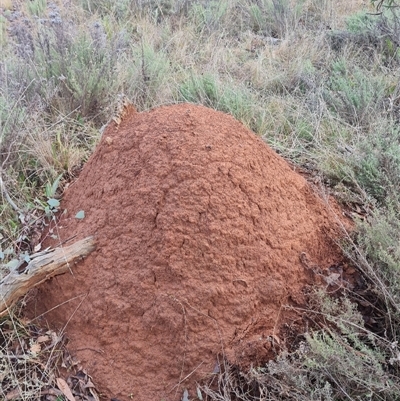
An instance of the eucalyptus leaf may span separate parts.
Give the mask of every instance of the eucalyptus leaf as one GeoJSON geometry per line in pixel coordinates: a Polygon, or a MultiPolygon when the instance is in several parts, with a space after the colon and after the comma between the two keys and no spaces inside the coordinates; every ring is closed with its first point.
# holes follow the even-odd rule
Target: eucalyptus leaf
{"type": "Polygon", "coordinates": [[[61,205],[60,204],[59,200],[52,198],[47,200],[48,205],[52,208],[57,208],[61,205]]]}
{"type": "Polygon", "coordinates": [[[14,251],[12,247],[9,247],[5,249],[4,252],[5,255],[9,255],[14,254],[14,251]]]}
{"type": "Polygon", "coordinates": [[[85,213],[84,210],[80,210],[75,216],[75,218],[79,219],[83,219],[85,217],[85,213]]]}
{"type": "Polygon", "coordinates": [[[7,268],[11,270],[12,270],[16,269],[19,265],[20,264],[20,260],[16,259],[13,259],[9,261],[5,266],[7,268]]]}

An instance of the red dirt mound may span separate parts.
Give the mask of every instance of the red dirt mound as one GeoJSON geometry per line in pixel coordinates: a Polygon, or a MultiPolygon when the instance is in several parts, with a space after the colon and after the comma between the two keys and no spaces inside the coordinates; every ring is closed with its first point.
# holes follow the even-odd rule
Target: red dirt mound
{"type": "Polygon", "coordinates": [[[98,249],[69,273],[58,277],[40,287],[34,313],[39,314],[51,309],[45,316],[54,325],[66,328],[70,341],[70,348],[84,364],[106,395],[123,400],[176,400],[181,398],[183,389],[188,388],[192,396],[195,382],[214,373],[218,365],[218,356],[224,355],[232,362],[246,366],[264,362],[273,355],[273,342],[282,342],[280,327],[292,317],[281,306],[302,302],[302,288],[307,282],[307,273],[299,258],[303,251],[313,263],[325,269],[342,258],[330,238],[336,236],[337,229],[326,208],[302,177],[297,174],[259,138],[230,116],[200,106],[181,104],[140,113],[131,110],[119,126],[113,123],[108,126],[98,147],[84,168],[79,178],[66,192],[62,205],[67,210],[57,228],[61,240],[77,235],[76,239],[96,234],[98,249]],[[79,221],[74,215],[83,209],[86,217],[79,221]]]}

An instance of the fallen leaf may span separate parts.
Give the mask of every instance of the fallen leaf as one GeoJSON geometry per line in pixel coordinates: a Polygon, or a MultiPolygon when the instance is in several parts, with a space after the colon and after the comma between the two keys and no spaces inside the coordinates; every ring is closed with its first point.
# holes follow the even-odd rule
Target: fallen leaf
{"type": "Polygon", "coordinates": [[[76,219],[83,219],[85,217],[85,213],[84,210],[80,210],[75,216],[76,219]]]}
{"type": "Polygon", "coordinates": [[[100,400],[97,394],[96,393],[95,389],[89,388],[89,392],[90,392],[95,401],[100,401],[100,400]]]}
{"type": "Polygon", "coordinates": [[[221,373],[220,372],[220,367],[218,362],[217,361],[216,365],[215,365],[212,373],[215,374],[221,373]]]}
{"type": "Polygon", "coordinates": [[[65,380],[61,378],[57,378],[56,380],[58,388],[60,389],[69,401],[76,401],[76,400],[71,391],[68,385],[65,380]]]}
{"type": "Polygon", "coordinates": [[[48,388],[50,389],[41,390],[40,395],[41,396],[49,396],[46,398],[52,397],[53,399],[57,399],[55,398],[63,395],[63,394],[60,390],[53,388],[48,388]]]}
{"type": "Polygon", "coordinates": [[[54,331],[49,331],[45,333],[49,335],[50,335],[52,342],[52,346],[56,345],[57,343],[61,341],[62,337],[57,335],[54,331]]]}
{"type": "Polygon", "coordinates": [[[5,399],[5,401],[10,401],[18,399],[21,395],[19,389],[15,389],[6,394],[5,399]]]}
{"type": "Polygon", "coordinates": [[[280,342],[279,337],[278,337],[274,334],[272,334],[272,338],[279,346],[280,344],[280,342]]]}
{"type": "Polygon", "coordinates": [[[40,244],[42,243],[39,243],[34,247],[34,251],[35,253],[40,251],[42,245],[40,244]]]}
{"type": "Polygon", "coordinates": [[[185,389],[183,393],[182,401],[189,401],[189,394],[187,390],[185,389]]]}
{"type": "Polygon", "coordinates": [[[27,318],[23,317],[19,318],[20,323],[24,326],[29,326],[27,325],[31,324],[31,320],[27,318]]]}
{"type": "Polygon", "coordinates": [[[18,259],[13,259],[11,260],[4,266],[10,270],[14,270],[15,269],[19,266],[20,262],[18,259]]]}
{"type": "Polygon", "coordinates": [[[39,352],[40,354],[41,348],[40,344],[36,343],[35,343],[30,346],[30,351],[35,357],[39,352]]]}
{"type": "Polygon", "coordinates": [[[39,336],[36,341],[40,344],[41,343],[46,342],[50,340],[50,337],[47,335],[42,335],[44,336],[39,336]]]}
{"type": "Polygon", "coordinates": [[[59,200],[52,198],[50,200],[49,198],[47,202],[48,204],[51,208],[57,208],[61,205],[60,204],[59,200]]]}
{"type": "Polygon", "coordinates": [[[87,382],[84,386],[85,390],[87,388],[95,388],[95,386],[91,380],[89,378],[87,382]]]}
{"type": "Polygon", "coordinates": [[[338,273],[331,273],[329,276],[325,277],[324,278],[328,285],[332,285],[337,283],[341,275],[338,273]]]}

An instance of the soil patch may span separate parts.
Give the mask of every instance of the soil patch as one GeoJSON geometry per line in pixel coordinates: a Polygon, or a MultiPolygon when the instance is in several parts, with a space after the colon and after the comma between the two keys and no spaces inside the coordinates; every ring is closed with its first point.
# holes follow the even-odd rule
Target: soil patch
{"type": "Polygon", "coordinates": [[[99,145],[76,182],[67,189],[62,204],[65,211],[54,231],[60,240],[96,235],[98,247],[87,259],[72,268],[71,273],[53,279],[40,287],[35,305],[30,305],[30,312],[37,315],[50,311],[43,316],[55,327],[65,327],[70,340],[69,347],[86,367],[105,395],[122,400],[179,400],[185,387],[193,398],[195,382],[216,373],[223,357],[240,366],[262,363],[274,356],[275,345],[284,343],[281,327],[296,317],[282,306],[303,303],[302,290],[310,277],[303,260],[325,269],[339,262],[341,256],[333,241],[338,235],[337,227],[325,204],[317,197],[304,178],[292,171],[287,163],[251,132],[230,116],[200,106],[181,104],[138,113],[132,108],[119,125],[112,123],[108,126],[99,145]],[[76,220],[75,215],[83,209],[85,218],[76,220]]]}

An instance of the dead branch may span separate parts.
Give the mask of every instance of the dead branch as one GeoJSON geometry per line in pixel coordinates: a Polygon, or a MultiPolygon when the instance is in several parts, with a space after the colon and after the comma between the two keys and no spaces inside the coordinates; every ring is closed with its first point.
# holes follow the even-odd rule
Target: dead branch
{"type": "Polygon", "coordinates": [[[31,255],[31,260],[23,270],[16,268],[0,281],[0,318],[8,313],[9,308],[31,289],[52,277],[66,272],[69,268],[80,260],[87,256],[95,249],[96,245],[93,237],[88,237],[69,246],[56,248],[52,250],[31,255]]]}

